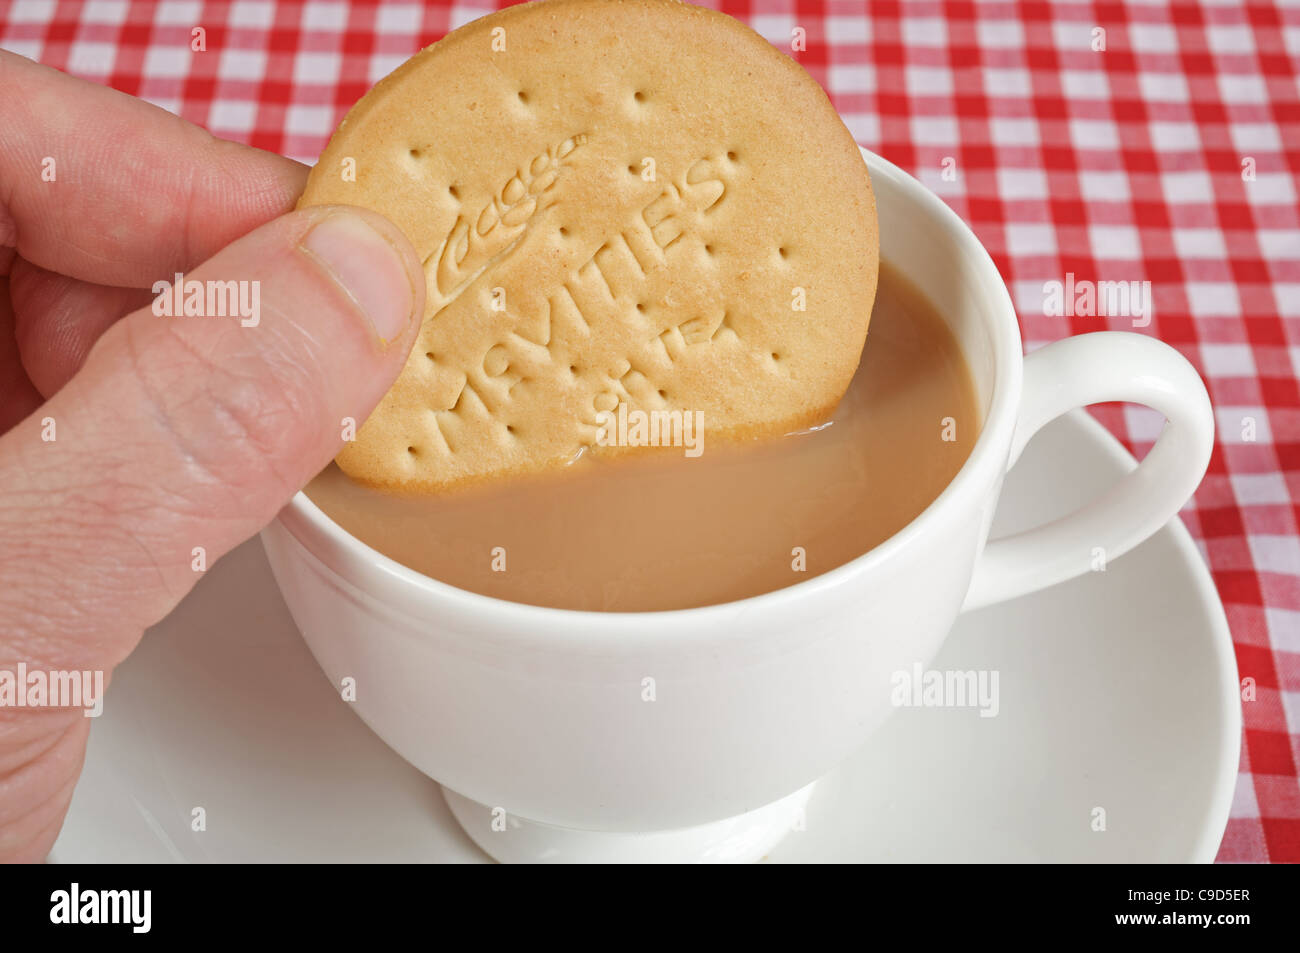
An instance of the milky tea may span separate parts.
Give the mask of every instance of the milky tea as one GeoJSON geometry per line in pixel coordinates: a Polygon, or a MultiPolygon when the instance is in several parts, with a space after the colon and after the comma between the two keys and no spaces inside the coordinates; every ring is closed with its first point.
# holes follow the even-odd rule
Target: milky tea
{"type": "MultiPolygon", "coordinates": [[[[535,605],[584,610],[639,611],[687,608],[742,599],[804,581],[862,555],[897,532],[922,512],[950,482],[970,454],[981,423],[971,376],[951,331],[919,290],[882,261],[876,302],[858,373],[833,417],[822,426],[773,440],[744,444],[709,443],[707,422],[688,410],[684,415],[695,429],[676,445],[600,459],[582,458],[563,470],[429,496],[402,496],[356,485],[332,463],[305,491],[342,528],[381,553],[437,580],[480,594],[535,605]]],[[[626,440],[630,424],[615,417],[606,433],[626,440]]]]}

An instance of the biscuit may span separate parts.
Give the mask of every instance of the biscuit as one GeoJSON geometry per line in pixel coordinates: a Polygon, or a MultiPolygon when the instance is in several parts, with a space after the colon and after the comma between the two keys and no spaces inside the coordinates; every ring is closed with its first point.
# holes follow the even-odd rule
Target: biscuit
{"type": "Polygon", "coordinates": [[[299,207],[339,203],[368,207],[388,217],[408,235],[424,263],[428,304],[417,343],[394,386],[336,460],[347,475],[365,484],[422,492],[494,477],[561,466],[584,453],[618,452],[599,441],[602,410],[699,411],[711,442],[782,434],[828,418],[857,368],[877,287],[878,239],[873,194],[859,149],[818,84],[794,61],[733,18],[673,0],[539,0],[474,20],[416,55],[373,88],[344,118],[311,174],[299,207]]]}

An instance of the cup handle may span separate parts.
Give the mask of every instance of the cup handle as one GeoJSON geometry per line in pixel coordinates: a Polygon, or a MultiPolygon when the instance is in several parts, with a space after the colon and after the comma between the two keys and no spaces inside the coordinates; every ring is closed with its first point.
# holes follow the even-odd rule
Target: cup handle
{"type": "Polygon", "coordinates": [[[1108,561],[1119,557],[1157,532],[1193,494],[1206,470],[1214,442],[1214,416],[1204,384],[1192,365],[1169,345],[1138,333],[1098,332],[1071,337],[1041,348],[1025,359],[1023,395],[1007,467],[1013,466],[1032,437],[1047,423],[1073,408],[1112,400],[1144,404],[1162,413],[1167,421],[1157,441],[1140,465],[1105,493],[1068,516],[1016,534],[989,541],[977,563],[963,609],[971,609],[1012,598],[1076,577],[1094,567],[1098,549],[1108,561]]]}

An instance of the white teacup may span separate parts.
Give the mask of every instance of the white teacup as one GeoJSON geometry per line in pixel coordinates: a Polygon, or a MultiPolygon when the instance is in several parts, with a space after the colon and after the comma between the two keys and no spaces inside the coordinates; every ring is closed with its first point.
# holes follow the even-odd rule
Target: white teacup
{"type": "Polygon", "coordinates": [[[970,456],[954,480],[925,511],[895,536],[846,565],[782,590],[723,605],[656,613],[582,613],[517,604],[466,592],[407,569],[346,534],[300,492],[262,536],[276,580],[311,650],[334,685],[355,678],[357,712],[380,738],[444,787],[457,817],[481,846],[500,859],[753,859],[765,853],[794,823],[813,782],[859,747],[891,712],[891,675],[932,661],[959,612],[1057,583],[1091,570],[1099,554],[1114,560],[1158,530],[1191,495],[1208,465],[1214,422],[1205,388],[1195,370],[1173,349],[1147,336],[1109,331],[1066,339],[1023,358],[1015,311],[998,271],[971,231],[943,202],[894,165],[864,150],[877,199],[883,256],[928,295],[955,332],[973,374],[985,423],[970,456]],[[1107,493],[1068,518],[985,545],[1004,474],[1039,427],[1071,408],[1104,401],[1130,401],[1154,407],[1168,422],[1143,464],[1107,493]]]}

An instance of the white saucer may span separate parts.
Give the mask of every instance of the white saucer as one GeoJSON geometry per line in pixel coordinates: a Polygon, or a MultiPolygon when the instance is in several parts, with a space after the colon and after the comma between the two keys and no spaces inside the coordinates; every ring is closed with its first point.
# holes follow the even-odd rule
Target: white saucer
{"type": "MultiPolygon", "coordinates": [[[[1211,861],[1225,828],[1237,771],[1241,725],[1235,660],[1222,608],[1200,554],[1178,521],[1103,571],[1024,599],[963,616],[932,668],[999,672],[1000,713],[983,719],[975,709],[901,708],[859,754],[817,784],[796,829],[769,853],[770,861],[1211,861]],[[1097,807],[1105,811],[1105,831],[1093,830],[1097,807]]],[[[51,861],[404,861],[481,862],[487,859],[455,822],[436,784],[402,760],[367,729],[324,679],[283,605],[257,540],[222,560],[172,615],[155,627],[113,680],[103,715],[93,727],[84,773],[51,861]],[[194,809],[202,807],[206,830],[193,831],[194,809]]],[[[1060,515],[1113,481],[1134,462],[1100,425],[1079,411],[1050,425],[1035,439],[1008,480],[994,535],[1060,515]]]]}

